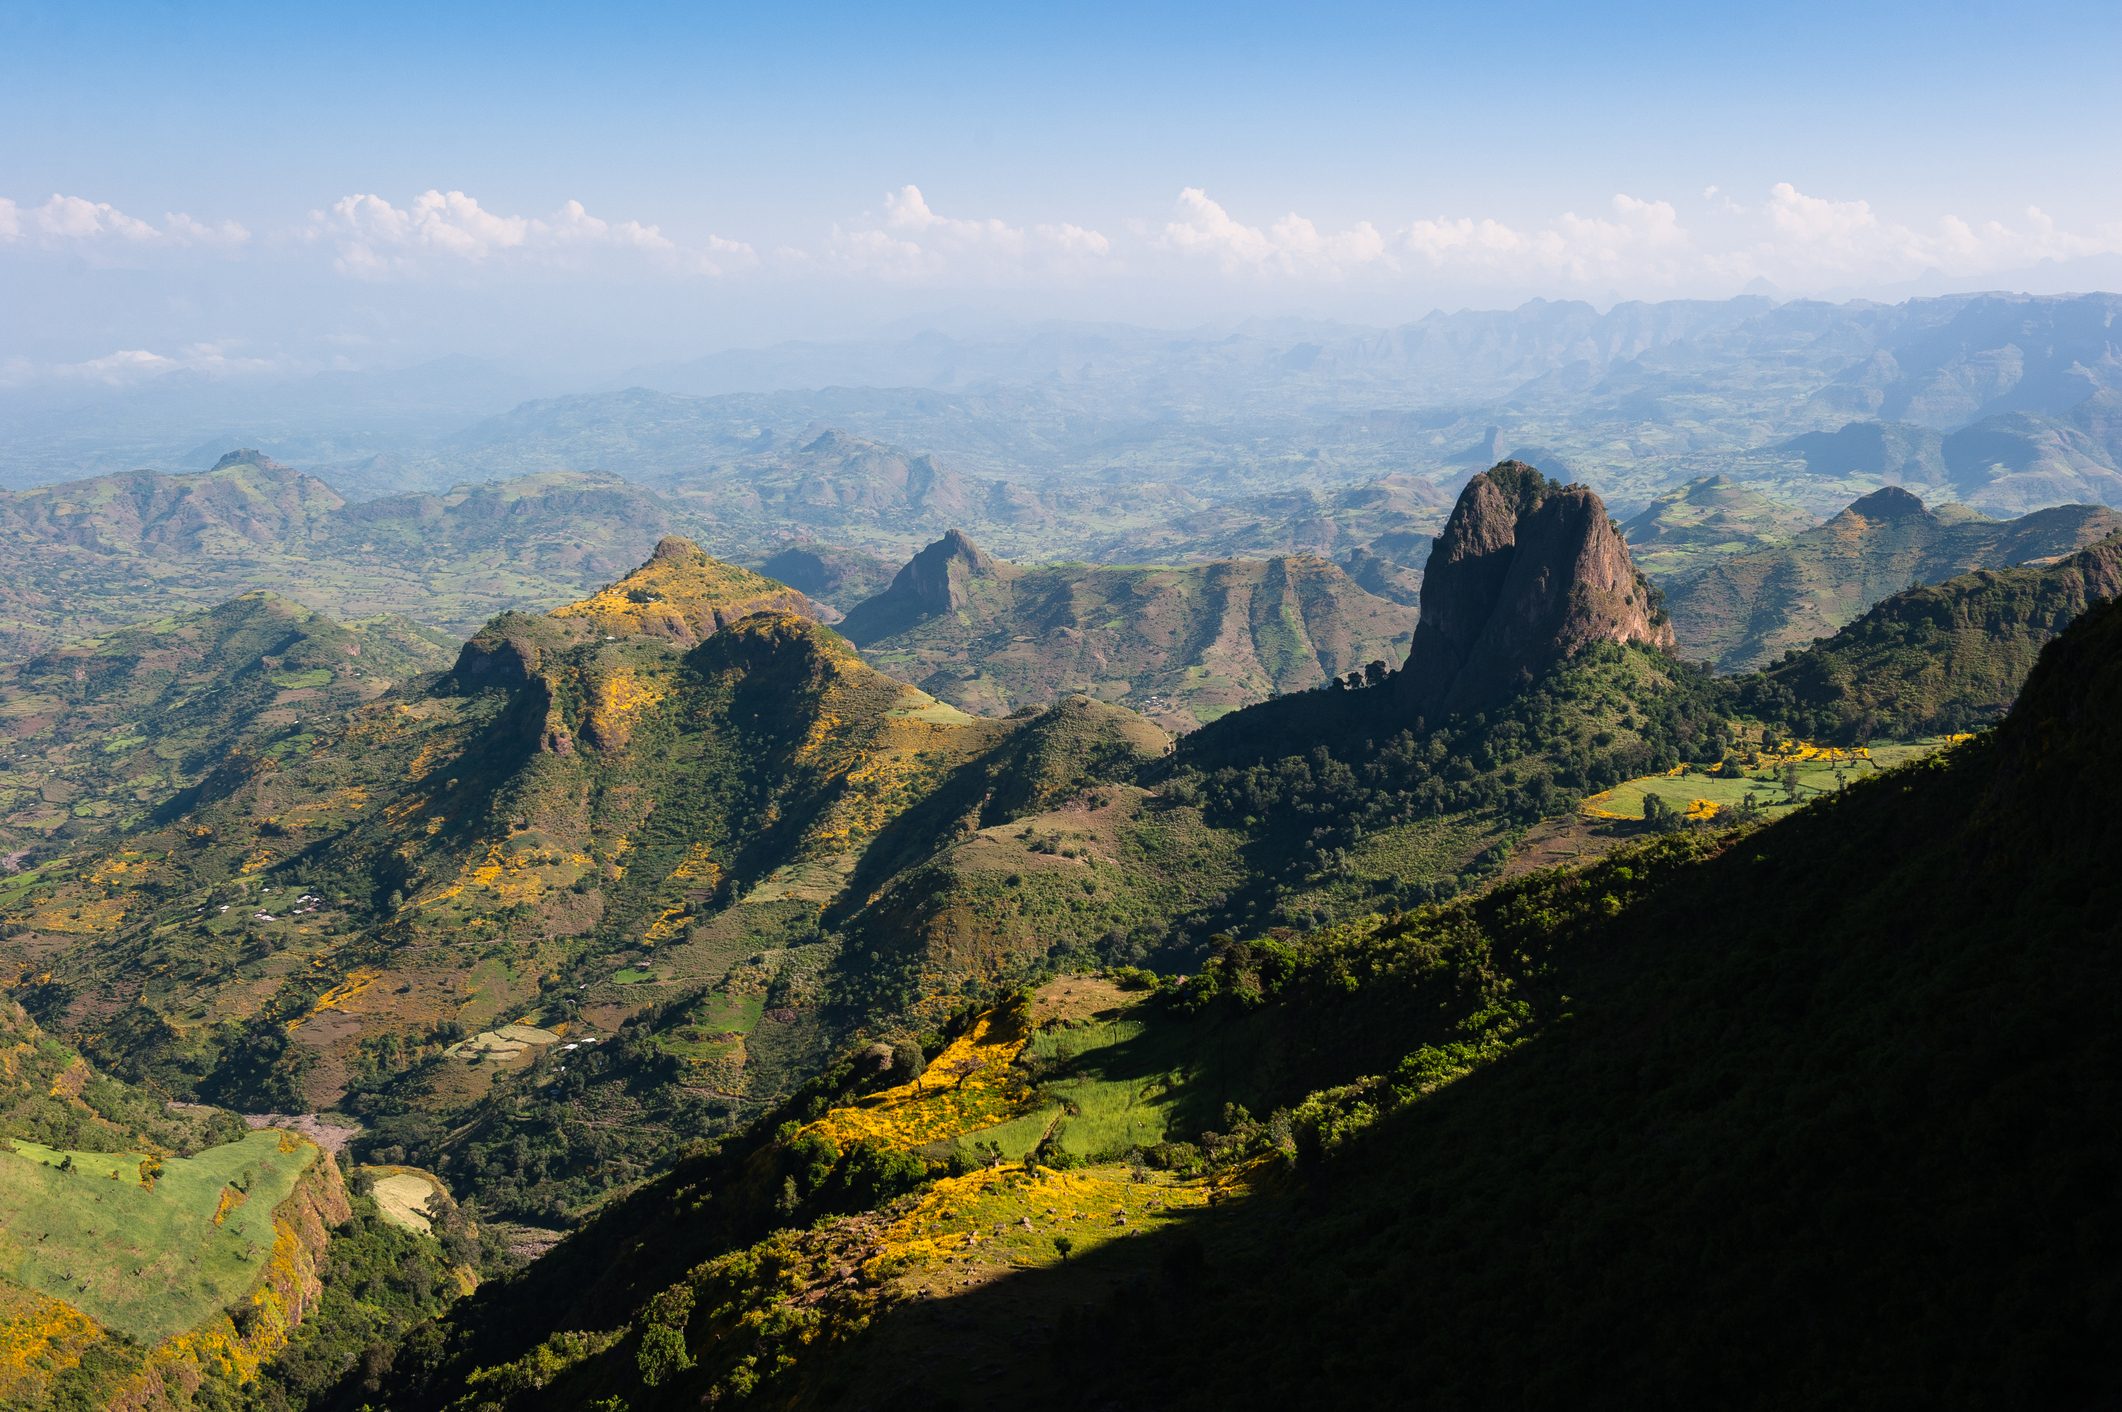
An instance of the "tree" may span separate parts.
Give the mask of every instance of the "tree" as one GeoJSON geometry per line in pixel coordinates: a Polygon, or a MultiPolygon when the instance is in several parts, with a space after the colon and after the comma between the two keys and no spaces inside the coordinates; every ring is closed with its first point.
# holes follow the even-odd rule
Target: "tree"
{"type": "Polygon", "coordinates": [[[1798,765],[1794,762],[1785,762],[1779,770],[1779,779],[1789,802],[1795,804],[1798,800],[1799,776],[1798,765]]]}
{"type": "Polygon", "coordinates": [[[1061,1259],[1065,1262],[1069,1257],[1074,1246],[1072,1238],[1066,1235],[1055,1235],[1054,1240],[1054,1245],[1061,1259]]]}
{"type": "Polygon", "coordinates": [[[1374,660],[1366,664],[1364,671],[1364,678],[1370,686],[1382,685],[1390,674],[1390,669],[1384,660],[1374,660]]]}
{"type": "Polygon", "coordinates": [[[911,1041],[902,1041],[891,1045],[891,1076],[898,1084],[909,1084],[918,1081],[926,1069],[926,1060],[919,1045],[911,1041]]]}
{"type": "Polygon", "coordinates": [[[975,1055],[966,1055],[950,1061],[942,1066],[945,1073],[956,1078],[954,1089],[961,1089],[966,1079],[986,1068],[986,1061],[975,1055]]]}
{"type": "Polygon", "coordinates": [[[637,1366],[645,1385],[653,1388],[694,1365],[681,1330],[657,1324],[644,1332],[637,1353],[637,1366]]]}

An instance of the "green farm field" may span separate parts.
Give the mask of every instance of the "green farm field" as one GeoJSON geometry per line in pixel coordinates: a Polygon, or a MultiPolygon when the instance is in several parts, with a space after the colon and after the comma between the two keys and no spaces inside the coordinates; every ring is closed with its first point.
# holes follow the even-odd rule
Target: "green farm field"
{"type": "Polygon", "coordinates": [[[1683,814],[1702,799],[1720,808],[1738,808],[1750,792],[1766,816],[1778,817],[1856,781],[1934,753],[1949,746],[1947,737],[1935,737],[1914,742],[1871,746],[1866,756],[1842,752],[1796,762],[1796,795],[1787,789],[1779,766],[1766,765],[1734,775],[1693,772],[1677,775],[1652,775],[1629,780],[1584,802],[1582,812],[1598,819],[1642,820],[1647,797],[1656,796],[1683,814]]]}

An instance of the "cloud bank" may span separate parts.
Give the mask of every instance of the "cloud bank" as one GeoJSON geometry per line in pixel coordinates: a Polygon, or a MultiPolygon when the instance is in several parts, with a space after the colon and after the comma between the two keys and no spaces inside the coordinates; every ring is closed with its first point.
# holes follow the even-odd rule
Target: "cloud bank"
{"type": "Polygon", "coordinates": [[[71,195],[53,194],[40,204],[25,206],[0,196],[0,244],[81,251],[160,247],[239,247],[250,240],[250,231],[234,221],[207,223],[184,213],[166,213],[160,226],[130,215],[110,204],[71,195]]]}
{"type": "Polygon", "coordinates": [[[0,200],[0,287],[13,286],[14,327],[0,343],[0,385],[130,383],[181,371],[216,377],[352,365],[347,348],[434,347],[453,340],[505,344],[564,316],[578,332],[618,345],[728,337],[731,319],[748,319],[750,339],[784,338],[792,309],[821,327],[861,328],[879,316],[920,315],[955,299],[1004,315],[1170,322],[1292,312],[1369,320],[1412,318],[1433,307],[1505,307],[1535,296],[1591,299],[1721,297],[1765,286],[1782,295],[1903,297],[1913,289],[2068,281],[2113,287],[2117,268],[2070,263],[2122,256],[2122,220],[2067,227],[2037,206],[2004,217],[1910,216],[1782,181],[1752,194],[1712,186],[1682,197],[1628,191],[1536,221],[1453,211],[1376,211],[1329,222],[1296,210],[1246,211],[1199,186],[1184,186],[1159,210],[1107,219],[1025,219],[961,208],[908,183],[810,239],[760,245],[716,231],[687,232],[632,214],[595,213],[573,198],[537,215],[499,209],[462,190],[346,194],[302,215],[245,223],[170,211],[152,220],[87,195],[0,200]],[[96,280],[129,280],[115,300],[96,280]]]}
{"type": "Polygon", "coordinates": [[[1865,200],[1811,195],[1784,181],[1749,204],[1712,185],[1684,211],[1670,199],[1619,192],[1589,214],[1568,209],[1539,224],[1516,224],[1472,213],[1383,216],[1332,229],[1295,210],[1265,220],[1234,213],[1202,187],[1183,187],[1163,216],[1125,220],[1114,236],[1085,221],[1028,222],[939,209],[916,184],[886,192],[876,210],[833,227],[812,244],[783,244],[763,256],[751,243],[714,232],[685,238],[644,220],[595,215],[576,199],[538,216],[493,211],[465,191],[431,189],[399,204],[379,193],[350,193],[258,242],[240,222],[169,213],[153,223],[101,201],[59,193],[33,205],[0,197],[0,251],[69,252],[144,259],[193,249],[263,259],[284,248],[320,250],[338,275],[369,282],[541,273],[686,279],[835,277],[903,285],[1034,286],[1145,278],[1282,286],[1411,285],[1607,296],[1729,293],[1761,279],[1794,293],[1937,274],[1960,277],[2122,252],[2122,220],[2070,231],[2036,206],[2009,220],[1972,221],[1950,213],[1919,221],[1892,220],[1865,200]]]}
{"type": "Polygon", "coordinates": [[[604,256],[636,257],[653,271],[715,277],[757,261],[750,245],[711,235],[697,248],[685,249],[654,226],[631,220],[612,221],[590,214],[580,201],[569,199],[551,216],[538,218],[492,212],[464,192],[428,190],[401,207],[375,194],[351,194],[310,215],[301,238],[330,246],[335,270],[361,280],[415,277],[454,267],[506,264],[575,269],[604,256]]]}

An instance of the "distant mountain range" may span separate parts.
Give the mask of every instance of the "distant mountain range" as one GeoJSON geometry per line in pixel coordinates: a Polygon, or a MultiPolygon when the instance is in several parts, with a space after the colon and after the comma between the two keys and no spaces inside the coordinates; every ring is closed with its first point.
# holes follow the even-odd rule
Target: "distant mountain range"
{"type": "Polygon", "coordinates": [[[623,571],[685,517],[652,494],[614,478],[565,474],[350,503],[321,480],[247,450],[229,454],[206,473],[172,476],[140,471],[28,491],[0,492],[0,647],[21,652],[260,588],[279,592],[340,617],[405,612],[460,633],[507,606],[558,602],[623,571]]]}
{"type": "Polygon", "coordinates": [[[824,588],[819,597],[844,609],[881,586],[912,547],[959,524],[1022,545],[1049,544],[1070,555],[1134,562],[1311,554],[1335,556],[1396,602],[1412,602],[1428,532],[1441,516],[1442,492],[1429,482],[1398,476],[1327,492],[1297,491],[1216,505],[1171,487],[1094,506],[1086,493],[1069,519],[1047,499],[1006,482],[968,478],[931,458],[828,431],[797,447],[759,451],[667,485],[643,485],[606,475],[552,470],[452,489],[349,502],[323,481],[252,451],[231,452],[203,474],[133,472],[0,495],[0,650],[28,651],[260,588],[282,593],[339,617],[401,612],[459,634],[507,607],[549,607],[620,575],[666,533],[691,533],[728,557],[761,566],[771,562],[824,588]]]}
{"type": "MultiPolygon", "coordinates": [[[[246,383],[239,399],[176,396],[158,384],[58,410],[0,405],[0,483],[27,484],[125,465],[194,465],[202,445],[262,444],[362,498],[550,470],[603,473],[670,488],[754,457],[787,458],[830,430],[930,458],[976,485],[1006,484],[1052,513],[1051,542],[1014,542],[996,533],[1029,506],[1000,506],[995,526],[959,521],[1017,558],[1117,558],[1089,547],[1098,534],[1128,528],[1114,488],[1149,518],[1294,490],[1320,491],[1407,473],[1447,483],[1513,455],[1591,484],[1630,513],[1690,480],[1718,472],[1820,515],[1894,476],[1932,498],[1947,494],[1999,514],[2118,495],[2116,295],[1986,295],[1836,305],[1751,299],[1614,306],[1535,302],[1511,311],[1440,313],[1391,330],[1275,321],[1179,333],[1108,326],[1044,325],[967,338],[930,333],[868,343],[788,345],[639,370],[619,386],[563,395],[473,364],[286,384],[246,383]],[[1869,437],[1911,448],[1866,450],[1869,437]]],[[[945,526],[904,526],[898,553],[945,526]]]]}

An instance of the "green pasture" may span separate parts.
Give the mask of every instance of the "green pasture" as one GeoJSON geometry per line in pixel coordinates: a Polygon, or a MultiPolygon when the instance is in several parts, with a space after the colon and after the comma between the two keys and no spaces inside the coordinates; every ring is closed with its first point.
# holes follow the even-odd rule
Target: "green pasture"
{"type": "Polygon", "coordinates": [[[1045,1075],[1037,1085],[1032,1109],[1006,1122],[968,1134],[942,1145],[974,1164],[992,1155],[981,1144],[994,1144],[1006,1160],[1021,1159],[1051,1133],[1056,1147],[1086,1162],[1108,1161],[1165,1140],[1170,1132],[1192,1132],[1213,1121],[1225,1097],[1247,1097],[1231,1087],[1249,1068],[1243,1038],[1227,1029],[1182,1025],[1154,1026],[1125,1014],[1046,1030],[1034,1037],[1027,1051],[1034,1068],[1045,1075]]]}
{"type": "Polygon", "coordinates": [[[243,1298],[256,1284],[274,1242],[273,1213],[319,1153],[308,1141],[294,1140],[282,1151],[282,1133],[266,1129],[186,1158],[168,1157],[151,1190],[140,1180],[141,1153],[64,1152],[18,1139],[0,1150],[0,1277],[73,1305],[103,1326],[149,1346],[189,1329],[243,1298]]]}
{"type": "Polygon", "coordinates": [[[1852,783],[1945,748],[1947,741],[1941,737],[1908,743],[1871,746],[1868,758],[1798,761],[1795,797],[1785,786],[1780,767],[1764,767],[1734,776],[1693,772],[1678,776],[1656,775],[1629,780],[1610,791],[1584,801],[1586,814],[1641,820],[1646,798],[1655,795],[1682,813],[1696,800],[1706,799],[1721,807],[1737,808],[1750,791],[1767,816],[1779,816],[1852,783]]]}

